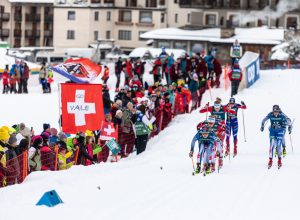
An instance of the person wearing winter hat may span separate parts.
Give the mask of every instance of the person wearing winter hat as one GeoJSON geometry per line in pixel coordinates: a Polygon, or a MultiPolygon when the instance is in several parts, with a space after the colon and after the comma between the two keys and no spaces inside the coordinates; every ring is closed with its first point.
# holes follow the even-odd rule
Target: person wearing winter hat
{"type": "Polygon", "coordinates": [[[51,136],[47,133],[49,132],[43,132],[41,135],[43,139],[43,144],[41,148],[40,147],[41,161],[41,170],[54,170],[54,168],[55,154],[49,146],[48,142],[50,137],[51,136]]]}
{"type": "Polygon", "coordinates": [[[189,89],[191,93],[192,100],[192,104],[191,111],[195,110],[197,108],[198,104],[198,100],[199,100],[198,96],[199,82],[197,73],[193,73],[191,79],[189,83],[189,89]]]}
{"type": "Polygon", "coordinates": [[[58,141],[57,143],[59,148],[58,158],[58,162],[59,170],[64,170],[70,168],[74,163],[74,161],[67,162],[72,155],[73,154],[72,151],[70,151],[68,152],[66,143],[62,141],[58,141]]]}
{"type": "Polygon", "coordinates": [[[67,137],[65,133],[63,132],[59,132],[58,136],[58,140],[61,141],[67,142],[65,141],[67,141],[67,137]]]}
{"type": "Polygon", "coordinates": [[[30,137],[31,136],[31,132],[29,128],[28,127],[24,127],[24,128],[20,130],[20,134],[24,137],[30,137]]]}
{"type": "Polygon", "coordinates": [[[51,135],[49,140],[49,144],[51,145],[56,143],[58,141],[59,137],[58,136],[58,132],[56,128],[50,128],[50,131],[51,135]]]}
{"type": "Polygon", "coordinates": [[[16,149],[17,147],[17,139],[15,134],[11,134],[9,139],[6,145],[7,150],[5,151],[6,159],[6,166],[9,167],[6,172],[7,177],[6,182],[7,185],[12,185],[16,183],[17,183],[17,178],[19,177],[20,171],[20,166],[17,157],[16,149]]]}
{"type": "Polygon", "coordinates": [[[11,134],[9,140],[8,139],[8,144],[13,147],[15,147],[17,144],[17,139],[15,134],[11,134]]]}
{"type": "Polygon", "coordinates": [[[78,143],[77,144],[78,148],[79,146],[79,154],[77,164],[85,165],[85,166],[95,162],[97,161],[93,159],[93,158],[89,153],[85,143],[85,134],[81,132],[77,138],[76,138],[78,143]]]}
{"type": "Polygon", "coordinates": [[[43,126],[43,132],[46,131],[50,133],[50,124],[44,123],[43,126]]]}
{"type": "Polygon", "coordinates": [[[20,131],[24,129],[26,127],[25,123],[21,122],[19,125],[19,129],[20,131]]]}
{"type": "Polygon", "coordinates": [[[41,158],[40,149],[42,146],[43,142],[43,138],[39,135],[32,137],[32,139],[33,143],[29,150],[28,156],[30,168],[30,171],[40,171],[41,169],[41,158]]]}
{"type": "Polygon", "coordinates": [[[19,155],[23,153],[24,152],[29,149],[29,140],[27,139],[22,139],[18,145],[18,147],[16,151],[17,155],[19,155]]]}
{"type": "Polygon", "coordinates": [[[0,129],[0,147],[2,146],[4,149],[5,145],[9,139],[10,137],[9,132],[7,128],[8,127],[2,126],[0,129]]]}

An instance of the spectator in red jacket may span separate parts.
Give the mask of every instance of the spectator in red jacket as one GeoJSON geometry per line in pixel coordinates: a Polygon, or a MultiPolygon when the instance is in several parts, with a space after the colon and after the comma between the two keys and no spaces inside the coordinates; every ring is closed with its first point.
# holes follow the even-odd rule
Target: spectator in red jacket
{"type": "Polygon", "coordinates": [[[215,88],[219,88],[220,86],[220,77],[222,73],[222,68],[221,64],[218,59],[215,58],[213,61],[214,69],[214,71],[216,75],[215,81],[212,82],[212,87],[215,86],[217,87],[215,88]]]}
{"type": "Polygon", "coordinates": [[[6,68],[2,74],[3,90],[3,94],[8,93],[9,89],[9,75],[7,71],[7,70],[6,68]]]}

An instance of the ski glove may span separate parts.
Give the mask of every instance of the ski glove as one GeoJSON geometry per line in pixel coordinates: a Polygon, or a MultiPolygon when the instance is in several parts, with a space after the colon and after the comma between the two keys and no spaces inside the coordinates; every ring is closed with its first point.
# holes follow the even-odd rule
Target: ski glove
{"type": "Polygon", "coordinates": [[[193,151],[190,151],[189,156],[191,159],[193,156],[193,151]]]}
{"type": "Polygon", "coordinates": [[[289,125],[288,130],[288,131],[290,135],[292,131],[292,127],[290,126],[289,125]]]}
{"type": "Polygon", "coordinates": [[[262,127],[260,129],[262,133],[264,130],[264,126],[260,126],[262,127]]]}
{"type": "Polygon", "coordinates": [[[241,103],[244,107],[245,105],[244,101],[241,101],[241,103]]]}

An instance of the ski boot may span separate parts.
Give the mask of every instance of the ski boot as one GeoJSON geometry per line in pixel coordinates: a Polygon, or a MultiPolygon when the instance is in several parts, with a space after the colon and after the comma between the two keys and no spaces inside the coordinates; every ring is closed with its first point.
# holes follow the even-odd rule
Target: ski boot
{"type": "Polygon", "coordinates": [[[282,162],[280,156],[278,159],[278,169],[280,169],[282,165],[282,162]]]}
{"type": "Polygon", "coordinates": [[[237,146],[235,144],[234,148],[234,152],[233,156],[234,158],[237,154],[237,146]]]}
{"type": "Polygon", "coordinates": [[[284,145],[283,149],[282,154],[283,152],[283,157],[287,156],[286,155],[286,147],[284,145]]]}
{"type": "Polygon", "coordinates": [[[215,170],[215,163],[211,163],[211,168],[210,166],[211,170],[210,170],[212,174],[215,170]]]}
{"type": "Polygon", "coordinates": [[[223,165],[223,161],[222,158],[219,158],[218,163],[219,163],[218,168],[221,169],[223,165]]]}
{"type": "Polygon", "coordinates": [[[269,170],[272,166],[272,158],[269,158],[268,167],[269,170]]]}
{"type": "Polygon", "coordinates": [[[201,164],[199,163],[197,163],[197,168],[196,166],[195,174],[201,173],[200,172],[201,168],[201,164]]]}
{"type": "Polygon", "coordinates": [[[226,148],[225,153],[225,157],[229,155],[230,153],[230,145],[227,145],[226,148]]]}

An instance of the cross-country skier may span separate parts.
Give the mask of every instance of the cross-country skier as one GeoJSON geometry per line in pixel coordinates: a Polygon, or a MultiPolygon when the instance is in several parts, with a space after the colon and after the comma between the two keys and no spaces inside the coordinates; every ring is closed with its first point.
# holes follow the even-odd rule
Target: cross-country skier
{"type": "Polygon", "coordinates": [[[211,166],[212,171],[216,170],[215,169],[215,165],[216,155],[219,157],[218,164],[219,162],[219,167],[220,169],[223,165],[223,142],[225,135],[225,125],[224,121],[215,118],[217,117],[213,115],[210,115],[208,119],[202,122],[200,122],[197,126],[197,130],[200,130],[201,128],[206,126],[209,130],[215,134],[216,138],[214,142],[214,148],[213,146],[211,161],[212,161],[211,166]]]}
{"type": "Polygon", "coordinates": [[[213,106],[208,106],[208,104],[207,102],[206,106],[199,110],[201,111],[198,112],[203,113],[209,112],[212,114],[210,115],[216,116],[217,119],[225,121],[225,116],[227,112],[234,114],[235,113],[233,109],[230,109],[226,106],[220,105],[222,104],[218,101],[215,101],[213,106]]]}
{"type": "Polygon", "coordinates": [[[273,111],[268,114],[262,121],[261,126],[261,130],[263,133],[265,122],[270,119],[271,124],[269,128],[270,147],[269,152],[269,157],[268,168],[272,167],[272,163],[274,152],[275,148],[276,149],[278,153],[278,167],[279,169],[282,165],[281,154],[281,150],[282,142],[284,134],[285,127],[287,124],[289,133],[293,132],[292,131],[292,125],[290,120],[281,112],[280,113],[280,109],[278,105],[274,105],[273,107],[273,111]]]}
{"type": "Polygon", "coordinates": [[[233,98],[230,98],[228,105],[227,103],[227,108],[234,111],[227,112],[226,127],[226,149],[225,156],[227,156],[230,152],[230,139],[231,133],[232,131],[234,142],[234,155],[232,156],[236,156],[237,154],[237,145],[238,141],[237,137],[238,131],[238,119],[237,117],[238,109],[245,109],[247,108],[244,102],[242,101],[241,100],[241,104],[235,103],[235,98],[231,97],[233,98]]]}
{"type": "Polygon", "coordinates": [[[201,169],[201,164],[203,159],[203,170],[208,173],[209,173],[210,169],[210,165],[209,160],[211,156],[214,145],[214,142],[216,138],[213,132],[210,132],[208,127],[203,127],[202,129],[198,130],[196,135],[194,137],[191,144],[191,149],[189,155],[191,158],[193,157],[195,142],[198,141],[199,151],[197,157],[197,167],[195,171],[195,173],[199,173],[201,169]]]}

